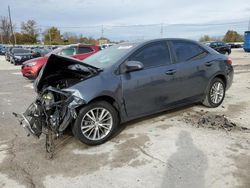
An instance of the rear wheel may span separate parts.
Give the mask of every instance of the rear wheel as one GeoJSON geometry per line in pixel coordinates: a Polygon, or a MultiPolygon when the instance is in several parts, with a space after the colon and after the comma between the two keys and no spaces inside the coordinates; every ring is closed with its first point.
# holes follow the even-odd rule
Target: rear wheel
{"type": "Polygon", "coordinates": [[[217,107],[223,102],[225,95],[225,84],[222,79],[218,78],[214,78],[211,82],[209,88],[209,89],[203,102],[204,105],[208,107],[213,107],[213,108],[217,107]]]}
{"type": "Polygon", "coordinates": [[[103,101],[96,101],[98,102],[91,103],[81,109],[73,127],[73,134],[82,142],[89,145],[96,145],[101,144],[105,142],[110,139],[110,138],[115,131],[119,123],[119,120],[117,112],[112,105],[107,102],[103,101]]]}

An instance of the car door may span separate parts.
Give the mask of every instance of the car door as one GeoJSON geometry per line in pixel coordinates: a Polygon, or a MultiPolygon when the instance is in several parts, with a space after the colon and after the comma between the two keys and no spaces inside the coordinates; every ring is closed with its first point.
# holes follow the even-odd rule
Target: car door
{"type": "Polygon", "coordinates": [[[139,61],[145,65],[143,69],[139,71],[123,73],[121,76],[123,95],[123,97],[127,113],[129,117],[137,117],[142,115],[156,112],[162,109],[166,108],[167,104],[171,103],[174,99],[173,93],[173,89],[175,86],[173,80],[173,76],[175,69],[176,65],[171,63],[171,57],[169,49],[166,42],[164,41],[162,42],[155,42],[147,45],[141,48],[128,58],[128,61],[139,61]]]}
{"type": "Polygon", "coordinates": [[[208,80],[206,72],[210,65],[210,59],[207,51],[203,47],[196,43],[190,41],[180,40],[172,40],[171,43],[172,49],[176,59],[176,74],[174,75],[174,79],[179,80],[177,84],[178,88],[176,91],[177,100],[181,100],[185,99],[190,100],[193,98],[195,100],[202,96],[204,92],[207,85],[208,80]]]}

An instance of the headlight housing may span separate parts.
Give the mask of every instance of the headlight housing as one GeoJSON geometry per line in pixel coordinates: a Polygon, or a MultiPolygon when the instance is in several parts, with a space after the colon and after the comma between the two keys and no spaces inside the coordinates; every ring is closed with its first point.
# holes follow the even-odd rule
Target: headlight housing
{"type": "Polygon", "coordinates": [[[46,106],[46,110],[50,109],[50,107],[55,101],[54,96],[52,92],[47,92],[43,94],[42,97],[43,100],[46,106]]]}
{"type": "Polygon", "coordinates": [[[36,65],[38,63],[35,61],[31,62],[24,64],[29,67],[36,65]]]}

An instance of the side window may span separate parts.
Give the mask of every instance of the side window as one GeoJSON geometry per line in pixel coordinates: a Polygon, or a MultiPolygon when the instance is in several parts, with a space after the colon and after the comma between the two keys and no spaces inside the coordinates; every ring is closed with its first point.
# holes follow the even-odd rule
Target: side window
{"type": "Polygon", "coordinates": [[[69,56],[77,54],[76,53],[76,48],[74,47],[69,47],[62,49],[62,51],[58,54],[60,55],[69,56]]]}
{"type": "Polygon", "coordinates": [[[164,65],[170,64],[171,62],[170,58],[170,54],[167,46],[165,42],[156,42],[158,43],[151,44],[147,46],[142,48],[142,50],[141,50],[132,56],[129,60],[138,61],[139,61],[144,64],[145,69],[147,67],[148,67],[164,65]]]}
{"type": "Polygon", "coordinates": [[[204,58],[207,54],[207,52],[197,44],[191,42],[181,41],[174,41],[172,42],[174,50],[176,54],[177,60],[178,62],[182,62],[186,61],[199,59],[204,58]]]}
{"type": "Polygon", "coordinates": [[[210,46],[215,47],[217,46],[217,43],[216,42],[212,42],[210,45],[210,46]]]}
{"type": "Polygon", "coordinates": [[[81,54],[88,53],[93,51],[92,48],[88,47],[79,47],[77,53],[77,54],[81,54]]]}
{"type": "Polygon", "coordinates": [[[226,44],[222,42],[220,42],[219,41],[218,46],[224,46],[226,44]]]}

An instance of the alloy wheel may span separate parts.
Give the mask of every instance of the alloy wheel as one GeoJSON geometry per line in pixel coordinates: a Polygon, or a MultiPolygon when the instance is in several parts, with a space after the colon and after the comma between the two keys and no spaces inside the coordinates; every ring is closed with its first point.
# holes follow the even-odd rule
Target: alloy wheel
{"type": "Polygon", "coordinates": [[[224,88],[222,83],[220,82],[215,82],[212,86],[210,92],[210,97],[211,101],[215,104],[219,104],[223,99],[224,95],[224,88]]]}
{"type": "Polygon", "coordinates": [[[110,112],[106,109],[102,107],[98,107],[100,108],[95,108],[91,109],[86,113],[82,119],[81,124],[81,130],[83,135],[90,140],[94,140],[95,141],[103,139],[103,138],[109,134],[112,128],[113,124],[113,118],[110,112]]]}

